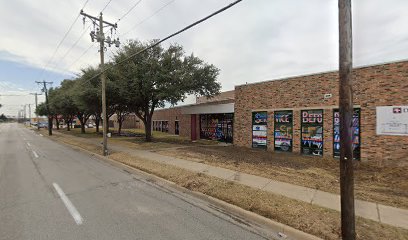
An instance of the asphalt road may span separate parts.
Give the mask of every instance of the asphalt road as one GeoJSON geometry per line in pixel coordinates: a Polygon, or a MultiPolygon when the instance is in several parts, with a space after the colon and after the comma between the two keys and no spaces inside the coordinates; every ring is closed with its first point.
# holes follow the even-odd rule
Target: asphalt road
{"type": "Polygon", "coordinates": [[[167,239],[171,240],[196,239],[241,239],[250,240],[265,239],[266,233],[258,227],[246,224],[213,208],[211,204],[173,189],[158,186],[142,176],[130,173],[91,156],[55,142],[17,124],[0,124],[0,239],[110,239],[167,239]]]}

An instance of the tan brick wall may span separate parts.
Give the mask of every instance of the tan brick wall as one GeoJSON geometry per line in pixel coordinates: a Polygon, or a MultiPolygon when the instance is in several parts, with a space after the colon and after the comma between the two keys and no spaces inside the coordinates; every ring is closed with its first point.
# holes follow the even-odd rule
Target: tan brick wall
{"type": "MultiPolygon", "coordinates": [[[[325,73],[264,82],[239,86],[235,87],[235,110],[234,133],[234,145],[251,147],[252,140],[251,125],[251,117],[252,111],[263,110],[268,111],[268,150],[273,151],[273,111],[279,109],[293,110],[294,133],[293,138],[293,152],[300,153],[300,110],[312,108],[324,110],[324,156],[332,157],[333,151],[333,109],[338,107],[338,72],[325,73]],[[332,93],[332,98],[324,99],[325,93],[332,93]]],[[[361,106],[361,153],[362,161],[375,161],[388,164],[408,164],[408,136],[376,136],[376,107],[391,105],[408,105],[408,61],[401,62],[358,68],[354,70],[354,104],[361,106]]]]}

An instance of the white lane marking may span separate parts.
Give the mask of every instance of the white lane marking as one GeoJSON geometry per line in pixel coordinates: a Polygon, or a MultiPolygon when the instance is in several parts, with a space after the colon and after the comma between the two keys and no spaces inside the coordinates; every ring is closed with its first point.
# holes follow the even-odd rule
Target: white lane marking
{"type": "Polygon", "coordinates": [[[42,137],[44,135],[40,134],[38,135],[42,137]]]}
{"type": "Polygon", "coordinates": [[[59,195],[61,199],[70,213],[71,215],[74,219],[77,225],[81,225],[83,222],[83,220],[81,216],[75,207],[62,190],[57,183],[53,183],[53,185],[55,189],[59,195]]]}
{"type": "Polygon", "coordinates": [[[35,158],[38,158],[39,156],[34,150],[32,151],[35,158]]]}
{"type": "Polygon", "coordinates": [[[30,147],[31,147],[31,145],[28,141],[27,143],[27,146],[30,147]]]}

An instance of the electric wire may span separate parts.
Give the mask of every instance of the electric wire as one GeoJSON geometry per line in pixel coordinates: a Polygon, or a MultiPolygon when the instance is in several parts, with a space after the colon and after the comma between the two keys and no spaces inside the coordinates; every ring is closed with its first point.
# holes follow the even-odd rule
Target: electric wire
{"type": "Polygon", "coordinates": [[[88,26],[82,33],[80,36],[71,46],[65,53],[59,61],[52,69],[51,71],[55,70],[68,55],[72,50],[75,46],[77,46],[79,42],[83,37],[85,33],[89,30],[91,26],[88,26]]]}
{"type": "MultiPolygon", "coordinates": [[[[45,66],[43,67],[39,77],[40,79],[43,75],[45,70],[49,65],[54,58],[55,56],[62,44],[64,42],[68,35],[71,31],[73,27],[78,20],[80,16],[79,12],[78,14],[70,26],[67,31],[64,35],[60,42],[58,43],[56,48],[51,56],[51,57],[47,62],[45,66]]],[[[82,10],[88,4],[89,0],[86,0],[84,4],[83,5],[82,10]]]]}
{"type": "Polygon", "coordinates": [[[101,9],[101,13],[106,9],[111,2],[113,0],[109,0],[102,10],[101,9]]]}
{"type": "Polygon", "coordinates": [[[237,0],[222,8],[203,18],[193,23],[174,33],[164,38],[137,52],[131,54],[127,57],[121,61],[114,63],[103,69],[99,73],[94,76],[87,79],[83,82],[81,83],[84,83],[93,79],[97,77],[102,73],[105,72],[113,67],[117,65],[120,65],[129,60],[135,56],[140,54],[148,50],[177,35],[201,23],[219,14],[241,2],[243,0],[237,0]]]}
{"type": "Polygon", "coordinates": [[[139,26],[150,19],[151,18],[160,12],[174,2],[176,1],[174,0],[170,0],[172,1],[169,1],[163,5],[150,15],[134,25],[131,29],[119,36],[121,37],[125,36],[134,30],[139,26]]]}
{"type": "Polygon", "coordinates": [[[82,58],[85,54],[89,52],[89,51],[94,45],[94,43],[93,43],[84,51],[83,52],[80,56],[67,67],[67,71],[69,71],[70,68],[81,59],[82,59],[82,58]]]}
{"type": "Polygon", "coordinates": [[[142,0],[138,0],[127,12],[118,19],[116,23],[117,23],[125,18],[135,7],[139,5],[142,0]]]}

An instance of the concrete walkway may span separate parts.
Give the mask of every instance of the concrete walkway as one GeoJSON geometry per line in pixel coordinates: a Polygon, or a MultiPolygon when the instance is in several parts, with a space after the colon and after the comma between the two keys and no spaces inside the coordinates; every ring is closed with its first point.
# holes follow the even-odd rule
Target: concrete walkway
{"type": "MultiPolygon", "coordinates": [[[[236,182],[240,184],[266,191],[293,199],[299,200],[319,206],[335,210],[340,211],[340,195],[329,193],[314,189],[277,181],[270,179],[231,170],[219,167],[212,166],[205,164],[176,158],[162,155],[157,153],[144,150],[132,149],[110,143],[111,148],[115,151],[125,152],[132,155],[179,167],[184,169],[202,173],[219,178],[236,182]]],[[[408,210],[398,208],[384,205],[377,203],[359,200],[355,200],[356,215],[365,218],[373,220],[382,223],[406,229],[408,229],[408,210]]]]}
{"type": "MultiPolygon", "coordinates": [[[[213,166],[197,162],[185,160],[167,156],[161,155],[157,153],[146,150],[135,149],[122,146],[114,142],[109,142],[110,149],[114,151],[127,153],[131,155],[179,167],[190,171],[199,172],[212,176],[231,181],[244,185],[287,197],[330,209],[340,211],[340,196],[336,194],[324,192],[319,190],[300,186],[274,180],[262,177],[213,166]]],[[[356,215],[364,218],[373,220],[382,223],[406,229],[408,229],[408,210],[398,208],[380,204],[355,199],[355,207],[356,215]]],[[[98,144],[94,139],[82,139],[92,144],[98,144]]]]}

